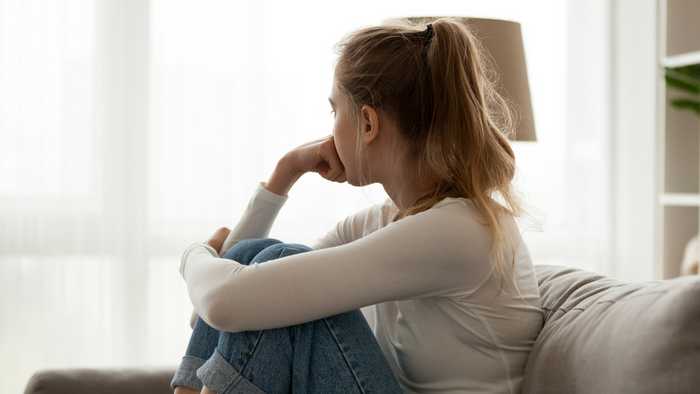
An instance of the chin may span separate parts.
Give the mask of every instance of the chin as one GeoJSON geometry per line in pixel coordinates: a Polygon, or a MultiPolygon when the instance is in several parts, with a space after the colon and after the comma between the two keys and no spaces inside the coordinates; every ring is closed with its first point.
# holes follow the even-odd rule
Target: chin
{"type": "Polygon", "coordinates": [[[375,182],[362,182],[355,179],[348,179],[348,183],[349,183],[354,186],[359,187],[366,186],[371,184],[375,182]]]}
{"type": "Polygon", "coordinates": [[[349,173],[348,176],[346,180],[348,184],[352,185],[353,186],[361,186],[353,176],[349,176],[349,173]]]}

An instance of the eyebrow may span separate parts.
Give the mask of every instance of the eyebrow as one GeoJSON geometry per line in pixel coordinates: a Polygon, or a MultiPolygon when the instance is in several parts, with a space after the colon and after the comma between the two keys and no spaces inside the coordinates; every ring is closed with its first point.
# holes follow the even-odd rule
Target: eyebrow
{"type": "Polygon", "coordinates": [[[328,99],[332,107],[335,108],[335,105],[331,98],[329,97],[328,99]]]}

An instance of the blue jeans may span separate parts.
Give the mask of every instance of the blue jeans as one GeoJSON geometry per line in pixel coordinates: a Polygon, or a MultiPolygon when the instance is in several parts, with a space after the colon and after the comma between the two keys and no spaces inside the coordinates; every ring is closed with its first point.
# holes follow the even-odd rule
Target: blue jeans
{"type": "MultiPolygon", "coordinates": [[[[403,393],[386,360],[362,312],[357,309],[351,311],[291,326],[256,331],[224,332],[214,329],[199,317],[196,321],[188,347],[170,384],[173,389],[177,386],[184,386],[200,390],[203,384],[218,394],[228,393],[403,393]]],[[[273,238],[239,240],[221,257],[235,260],[242,264],[260,263],[293,254],[306,252],[312,249],[306,245],[282,242],[273,238]]]]}

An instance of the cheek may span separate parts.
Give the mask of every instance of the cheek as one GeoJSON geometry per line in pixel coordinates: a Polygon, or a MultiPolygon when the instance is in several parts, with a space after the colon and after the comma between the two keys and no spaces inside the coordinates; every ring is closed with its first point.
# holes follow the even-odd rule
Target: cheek
{"type": "Polygon", "coordinates": [[[352,133],[348,126],[339,120],[335,122],[334,133],[334,141],[338,155],[343,165],[347,168],[352,159],[351,157],[353,153],[354,143],[352,133]]]}
{"type": "Polygon", "coordinates": [[[337,135],[334,137],[336,149],[340,160],[343,165],[343,166],[347,168],[348,164],[347,151],[346,143],[339,134],[335,134],[337,135]]]}

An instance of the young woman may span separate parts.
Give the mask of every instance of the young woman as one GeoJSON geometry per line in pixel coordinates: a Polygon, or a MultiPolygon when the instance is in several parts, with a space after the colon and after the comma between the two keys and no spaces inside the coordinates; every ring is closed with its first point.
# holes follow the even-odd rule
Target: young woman
{"type": "Polygon", "coordinates": [[[180,269],[196,314],[190,344],[170,385],[178,393],[401,393],[519,392],[526,361],[543,322],[539,293],[529,253],[514,219],[522,211],[510,188],[515,169],[514,155],[506,137],[511,130],[508,108],[497,93],[476,40],[465,25],[451,18],[441,18],[426,27],[384,25],[360,29],[342,40],[330,99],[335,117],[333,135],[294,148],[280,160],[268,182],[260,182],[234,231],[222,228],[206,243],[194,243],[183,253],[180,269]],[[361,186],[381,182],[389,197],[344,219],[310,247],[266,237],[293,184],[306,172],[317,172],[326,179],[361,186]],[[376,327],[370,328],[359,308],[375,304],[376,327]]]}

